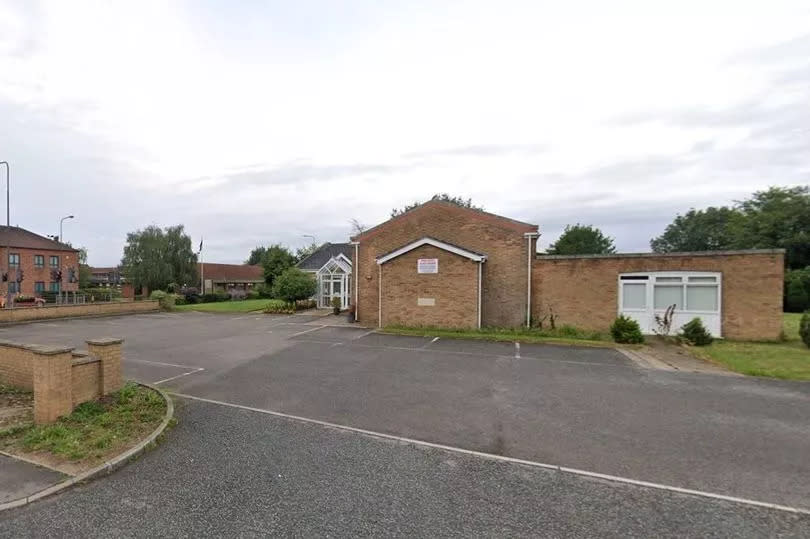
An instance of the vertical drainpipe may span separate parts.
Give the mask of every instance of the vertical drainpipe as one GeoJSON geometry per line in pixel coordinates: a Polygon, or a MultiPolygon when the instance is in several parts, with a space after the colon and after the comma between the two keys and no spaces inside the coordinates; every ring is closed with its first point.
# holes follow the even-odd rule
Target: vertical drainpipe
{"type": "Polygon", "coordinates": [[[359,321],[359,308],[358,304],[359,298],[359,242],[354,241],[350,242],[355,246],[355,254],[353,263],[354,281],[353,285],[354,287],[354,293],[355,321],[359,321]]]}
{"type": "Polygon", "coordinates": [[[382,264],[379,264],[378,285],[378,327],[382,329],[382,264]]]}
{"type": "Polygon", "coordinates": [[[528,329],[531,325],[531,289],[532,267],[532,239],[538,237],[540,233],[534,232],[530,232],[523,235],[527,238],[527,295],[526,318],[526,326],[528,329]]]}
{"type": "Polygon", "coordinates": [[[478,262],[478,320],[477,325],[478,329],[481,329],[482,317],[482,268],[483,260],[478,262]]]}

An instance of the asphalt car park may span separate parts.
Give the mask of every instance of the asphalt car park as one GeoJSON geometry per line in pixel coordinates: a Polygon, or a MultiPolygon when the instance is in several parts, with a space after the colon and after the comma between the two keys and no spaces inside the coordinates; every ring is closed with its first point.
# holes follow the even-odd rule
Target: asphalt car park
{"type": "MultiPolygon", "coordinates": [[[[139,469],[141,483],[151,476],[150,460],[166,474],[169,466],[196,462],[186,472],[209,475],[196,479],[199,496],[226,483],[236,490],[247,474],[283,473],[292,460],[335,462],[332,472],[291,483],[255,487],[265,495],[306,499],[300,487],[311,494],[313,505],[340,483],[360,489],[358,496],[387,496],[397,510],[371,504],[373,516],[344,507],[346,517],[378,519],[368,529],[349,521],[344,527],[301,528],[379,533],[381,525],[397,525],[402,532],[423,530],[410,520],[416,518],[438,523],[455,507],[481,505],[483,534],[528,534],[540,521],[528,514],[544,507],[547,530],[577,532],[570,522],[554,522],[586,510],[591,515],[581,523],[590,533],[696,533],[721,526],[747,536],[776,530],[803,536],[810,524],[806,515],[768,508],[769,504],[801,509],[810,509],[810,384],[651,370],[610,349],[464,341],[387,335],[352,327],[330,327],[326,317],[166,313],[10,326],[0,329],[0,338],[25,342],[82,344],[84,339],[108,335],[125,337],[125,374],[142,381],[156,383],[176,395],[180,425],[163,446],[117,475],[26,509],[20,517],[76,500],[79,505],[97,497],[111,496],[109,486],[139,469]],[[621,525],[614,506],[596,500],[612,495],[628,521],[621,525]],[[446,472],[448,485],[460,480],[465,486],[452,491],[438,485],[446,472]],[[726,497],[763,502],[757,505],[729,501],[726,497]],[[528,489],[532,493],[520,504],[514,500],[528,489]],[[683,494],[678,489],[696,490],[706,495],[683,494]],[[458,463],[451,471],[443,469],[445,461],[458,463]],[[430,513],[426,500],[433,500],[437,513],[430,513]],[[366,460],[351,455],[354,444],[366,460]],[[571,468],[562,473],[544,466],[571,468]],[[672,515],[652,515],[668,508],[672,515]],[[279,438],[288,434],[301,443],[279,438]]],[[[191,505],[188,478],[171,490],[177,509],[191,505]]]]}

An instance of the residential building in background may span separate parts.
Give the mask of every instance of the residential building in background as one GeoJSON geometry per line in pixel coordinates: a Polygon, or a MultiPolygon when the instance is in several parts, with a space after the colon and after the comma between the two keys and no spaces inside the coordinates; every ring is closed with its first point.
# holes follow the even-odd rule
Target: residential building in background
{"type": "Polygon", "coordinates": [[[228,292],[234,290],[242,290],[247,291],[265,282],[263,266],[258,265],[206,263],[198,263],[198,272],[204,283],[203,293],[219,292],[228,292]]]}
{"type": "Polygon", "coordinates": [[[70,246],[19,227],[0,226],[0,290],[5,298],[9,293],[13,295],[38,296],[45,292],[77,291],[79,286],[79,251],[70,246]]]}

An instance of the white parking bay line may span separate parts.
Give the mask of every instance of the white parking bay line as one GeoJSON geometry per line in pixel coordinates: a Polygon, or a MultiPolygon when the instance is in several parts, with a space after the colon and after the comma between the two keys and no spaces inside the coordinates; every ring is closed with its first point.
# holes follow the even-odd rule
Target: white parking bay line
{"type": "Polygon", "coordinates": [[[319,330],[329,326],[323,325],[321,325],[310,329],[295,333],[290,335],[290,337],[293,337],[305,334],[319,330]]]}
{"type": "Polygon", "coordinates": [[[520,353],[520,344],[519,342],[515,342],[515,352],[514,357],[515,359],[519,359],[521,358],[520,353]]]}
{"type": "Polygon", "coordinates": [[[528,466],[586,477],[694,496],[805,515],[810,515],[810,509],[783,505],[697,490],[623,477],[556,465],[493,454],[388,434],[275,411],[220,401],[179,393],[170,393],[177,397],[250,411],[287,419],[361,434],[377,438],[386,439],[422,447],[426,447],[503,462],[528,466]]]}
{"type": "Polygon", "coordinates": [[[202,368],[197,368],[197,369],[164,379],[158,381],[152,382],[153,385],[157,385],[177,379],[183,377],[200,372],[206,369],[202,368]]]}

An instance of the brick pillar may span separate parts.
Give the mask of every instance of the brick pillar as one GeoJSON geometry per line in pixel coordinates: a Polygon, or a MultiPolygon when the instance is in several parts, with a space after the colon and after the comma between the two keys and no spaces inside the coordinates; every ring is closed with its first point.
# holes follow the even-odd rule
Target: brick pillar
{"type": "Polygon", "coordinates": [[[34,418],[36,424],[50,423],[62,416],[70,414],[72,410],[72,348],[60,347],[32,346],[28,348],[34,353],[33,370],[34,402],[34,418]]]}
{"type": "Polygon", "coordinates": [[[100,338],[86,341],[88,345],[88,350],[90,355],[99,359],[101,363],[100,389],[102,396],[118,390],[123,386],[122,365],[122,338],[100,338]]]}

